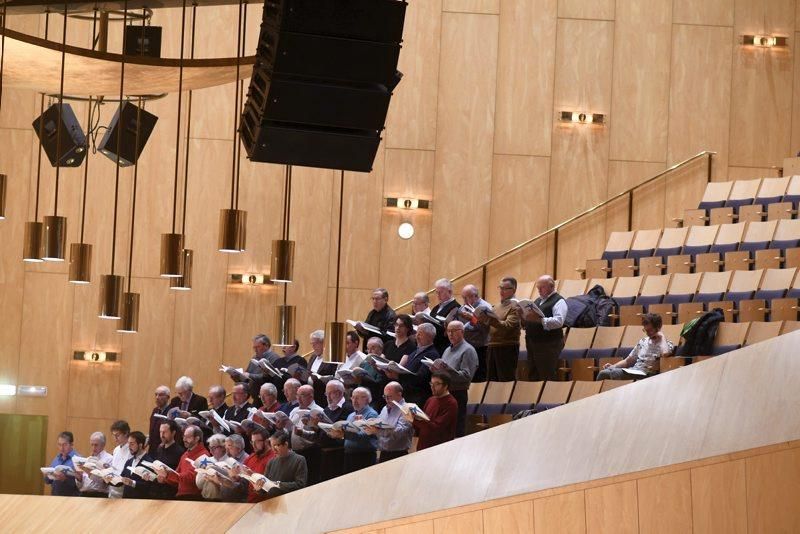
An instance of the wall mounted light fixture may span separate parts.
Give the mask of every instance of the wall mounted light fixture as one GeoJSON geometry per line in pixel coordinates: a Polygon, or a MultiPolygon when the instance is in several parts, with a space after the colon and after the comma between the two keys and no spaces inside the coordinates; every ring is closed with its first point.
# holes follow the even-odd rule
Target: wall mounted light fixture
{"type": "Polygon", "coordinates": [[[118,353],[112,352],[88,350],[90,351],[74,351],[73,356],[73,360],[93,362],[98,363],[113,362],[117,361],[118,353]]]}
{"type": "Polygon", "coordinates": [[[243,274],[233,274],[229,275],[229,283],[245,285],[272,285],[269,275],[254,273],[245,273],[243,274]]]}
{"type": "Polygon", "coordinates": [[[395,208],[407,210],[423,209],[430,210],[432,206],[430,200],[400,197],[388,197],[384,199],[384,206],[390,208],[395,208]]]}
{"type": "Polygon", "coordinates": [[[605,121],[605,114],[591,113],[579,111],[560,111],[560,121],[562,122],[582,124],[603,124],[605,121]]]}
{"type": "Polygon", "coordinates": [[[21,396],[38,397],[43,397],[47,396],[47,392],[48,390],[47,386],[27,385],[18,385],[17,388],[17,395],[21,396]]]}
{"type": "Polygon", "coordinates": [[[741,35],[741,44],[747,46],[754,46],[764,48],[779,48],[788,46],[787,37],[783,36],[761,35],[741,35]]]}

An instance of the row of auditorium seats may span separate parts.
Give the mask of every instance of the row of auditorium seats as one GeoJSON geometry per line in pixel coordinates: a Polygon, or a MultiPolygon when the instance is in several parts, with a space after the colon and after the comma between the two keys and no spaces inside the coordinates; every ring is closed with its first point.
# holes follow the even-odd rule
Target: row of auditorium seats
{"type": "Polygon", "coordinates": [[[660,313],[666,323],[685,322],[708,310],[721,307],[725,313],[726,321],[768,321],[799,320],[798,305],[800,297],[800,268],[783,269],[761,269],[753,271],[732,271],[697,273],[686,273],[585,280],[562,280],[558,282],[558,291],[564,298],[583,294],[596,285],[602,286],[607,294],[615,299],[620,308],[614,322],[621,325],[639,324],[639,318],[643,312],[660,313]]]}
{"type": "Polygon", "coordinates": [[[743,270],[786,267],[800,267],[800,219],[759,222],[744,222],[725,224],[619,232],[612,232],[601,258],[587,260],[585,269],[575,269],[586,278],[598,278],[670,273],[713,272],[724,270],[743,270]]]}
{"type": "Polygon", "coordinates": [[[715,224],[734,221],[743,222],[752,222],[765,220],[773,220],[797,218],[800,195],[800,175],[791,177],[769,178],[723,182],[709,182],[697,209],[689,209],[685,210],[683,219],[673,219],[684,226],[715,224]]]}
{"type": "Polygon", "coordinates": [[[632,382],[631,380],[581,381],[563,381],[531,382],[522,380],[514,382],[481,382],[473,383],[468,392],[467,419],[467,434],[511,421],[514,414],[526,410],[540,411],[582,399],[632,382]]]}

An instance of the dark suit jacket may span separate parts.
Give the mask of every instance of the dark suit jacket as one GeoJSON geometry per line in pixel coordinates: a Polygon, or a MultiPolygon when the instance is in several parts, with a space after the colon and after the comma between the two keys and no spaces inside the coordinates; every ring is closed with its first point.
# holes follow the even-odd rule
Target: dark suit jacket
{"type": "MultiPolygon", "coordinates": [[[[136,487],[124,486],[123,493],[123,498],[127,499],[130,498],[138,499],[151,498],[150,493],[151,485],[154,483],[143,480],[140,476],[133,473],[128,470],[128,467],[132,466],[134,458],[130,458],[126,462],[121,476],[132,479],[136,483],[136,487]]],[[[146,452],[137,464],[140,465],[142,461],[147,461],[152,462],[153,458],[146,452]]]]}
{"type": "Polygon", "coordinates": [[[434,346],[430,346],[423,349],[418,348],[410,355],[405,367],[409,370],[415,373],[415,375],[401,374],[398,379],[403,387],[403,395],[406,401],[415,403],[420,406],[424,406],[426,400],[431,396],[430,381],[431,373],[429,368],[422,363],[422,359],[428,358],[434,361],[440,357],[439,353],[434,346]]]}
{"type": "MultiPolygon", "coordinates": [[[[323,410],[325,414],[332,422],[343,421],[354,411],[352,405],[349,401],[345,401],[342,406],[332,410],[328,407],[324,408],[323,410]]],[[[321,448],[329,448],[344,447],[344,439],[334,439],[330,437],[323,431],[319,429],[318,436],[321,448]]]]}
{"type": "MultiPolygon", "coordinates": [[[[450,345],[449,340],[446,335],[446,325],[441,326],[434,323],[436,330],[436,336],[434,341],[434,345],[439,353],[439,354],[443,354],[444,350],[450,345]]],[[[442,307],[438,304],[432,308],[430,314],[432,317],[441,316],[447,317],[453,310],[459,308],[460,304],[454,299],[446,305],[442,307]]]]}
{"type": "Polygon", "coordinates": [[[161,443],[160,436],[160,426],[164,421],[163,419],[154,417],[155,414],[166,415],[170,407],[168,403],[162,410],[154,407],[150,417],[148,445],[150,451],[155,451],[161,443]]]}
{"type": "MultiPolygon", "coordinates": [[[[194,417],[199,417],[198,412],[208,410],[208,404],[206,398],[202,396],[193,393],[190,399],[187,411],[191,413],[194,417]]],[[[169,406],[170,409],[177,407],[180,408],[182,404],[180,398],[177,396],[171,399],[169,406]]]]}
{"type": "Polygon", "coordinates": [[[232,406],[228,408],[224,417],[225,420],[230,420],[235,421],[240,423],[247,418],[249,414],[248,410],[252,405],[249,403],[245,403],[241,408],[237,410],[236,406],[232,406]]]}

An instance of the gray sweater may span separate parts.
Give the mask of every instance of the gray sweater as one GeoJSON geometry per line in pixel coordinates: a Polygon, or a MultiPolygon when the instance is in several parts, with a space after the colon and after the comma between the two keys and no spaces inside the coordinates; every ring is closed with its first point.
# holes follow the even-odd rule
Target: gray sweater
{"type": "Polygon", "coordinates": [[[467,390],[476,371],[478,366],[478,362],[476,350],[465,339],[456,347],[451,346],[446,349],[441,359],[453,370],[448,369],[447,372],[451,380],[450,391],[467,390]]]}
{"type": "Polygon", "coordinates": [[[265,475],[268,479],[274,482],[280,482],[280,488],[271,488],[267,493],[269,498],[300,489],[306,486],[307,480],[307,467],[305,458],[290,450],[288,457],[275,457],[269,463],[265,475]]]}

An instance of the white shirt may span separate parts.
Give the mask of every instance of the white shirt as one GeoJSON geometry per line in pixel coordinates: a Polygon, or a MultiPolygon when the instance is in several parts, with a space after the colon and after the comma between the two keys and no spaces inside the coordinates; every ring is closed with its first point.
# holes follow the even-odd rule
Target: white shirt
{"type": "MultiPolygon", "coordinates": [[[[112,466],[116,475],[122,476],[125,463],[132,457],[127,442],[114,448],[112,459],[112,466]]],[[[124,486],[109,486],[109,498],[122,498],[124,486]]]]}
{"type": "Polygon", "coordinates": [[[345,362],[338,369],[343,370],[351,369],[359,367],[364,360],[366,356],[360,351],[358,350],[346,357],[345,362]]]}
{"type": "MultiPolygon", "coordinates": [[[[292,449],[296,450],[300,450],[308,448],[316,444],[316,442],[311,439],[312,435],[309,435],[309,439],[299,435],[292,431],[291,434],[291,441],[292,449]]],[[[299,405],[291,411],[289,417],[295,428],[299,428],[300,430],[304,430],[304,425],[298,412],[298,411],[302,409],[299,405]]],[[[311,410],[318,410],[322,411],[322,408],[316,404],[313,400],[310,405],[304,409],[311,410]]]]}
{"type": "Polygon", "coordinates": [[[324,361],[321,355],[317,356],[312,364],[310,371],[313,372],[318,372],[319,368],[323,362],[324,361]]]}
{"type": "MultiPolygon", "coordinates": [[[[106,493],[108,490],[108,486],[101,478],[82,472],[80,491],[85,492],[83,491],[101,492],[106,493]]],[[[99,459],[102,463],[112,466],[113,464],[113,456],[104,450],[94,456],[99,459]]]]}
{"type": "Polygon", "coordinates": [[[553,330],[562,328],[568,311],[568,307],[564,298],[562,298],[555,303],[552,310],[554,316],[550,317],[546,317],[542,318],[542,326],[544,330],[553,330]]]}

